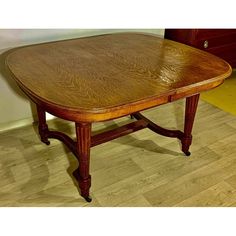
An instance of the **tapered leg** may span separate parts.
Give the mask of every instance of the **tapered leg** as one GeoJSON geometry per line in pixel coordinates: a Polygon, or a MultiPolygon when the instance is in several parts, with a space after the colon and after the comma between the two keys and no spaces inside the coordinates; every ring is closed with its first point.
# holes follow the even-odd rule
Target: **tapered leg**
{"type": "Polygon", "coordinates": [[[192,130],[195,116],[199,99],[199,94],[186,98],[185,118],[184,130],[184,134],[182,139],[181,140],[182,146],[182,150],[188,157],[191,153],[189,152],[189,148],[192,142],[192,130]]]}
{"type": "Polygon", "coordinates": [[[50,142],[48,139],[48,127],[46,123],[46,114],[44,110],[38,105],[37,106],[38,122],[39,122],[38,126],[39,134],[41,138],[41,141],[49,146],[50,142]]]}
{"type": "Polygon", "coordinates": [[[77,157],[79,162],[79,166],[77,170],[75,170],[73,174],[77,180],[78,180],[81,193],[81,197],[82,195],[84,197],[86,201],[90,202],[92,200],[89,196],[89,191],[91,184],[91,177],[89,174],[90,153],[91,141],[91,124],[89,123],[76,123],[77,146],[77,157]]]}

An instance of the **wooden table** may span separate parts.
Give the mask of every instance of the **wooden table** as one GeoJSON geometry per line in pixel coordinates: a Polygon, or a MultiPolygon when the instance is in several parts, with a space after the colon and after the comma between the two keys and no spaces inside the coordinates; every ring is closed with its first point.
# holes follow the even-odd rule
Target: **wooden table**
{"type": "Polygon", "coordinates": [[[91,201],[89,194],[91,183],[91,177],[89,173],[90,148],[97,145],[144,128],[148,128],[161,135],[179,139],[182,144],[182,150],[188,157],[192,138],[191,134],[200,92],[214,88],[221,84],[231,73],[231,67],[223,60],[213,55],[191,47],[155,36],[136,33],[118,33],[46,43],[18,48],[8,55],[6,63],[18,85],[36,104],[39,121],[39,133],[41,137],[41,141],[49,145],[48,138],[56,138],[65,143],[78,159],[79,167],[73,173],[79,184],[81,194],[87,201],[91,201]],[[170,102],[186,97],[185,120],[184,131],[164,129],[143,116],[140,111],[170,102]],[[58,117],[75,122],[77,140],[75,141],[62,132],[49,130],[46,122],[45,111],[58,117]],[[118,118],[126,115],[131,115],[137,120],[118,128],[96,135],[92,135],[91,128],[91,123],[118,118]]]}

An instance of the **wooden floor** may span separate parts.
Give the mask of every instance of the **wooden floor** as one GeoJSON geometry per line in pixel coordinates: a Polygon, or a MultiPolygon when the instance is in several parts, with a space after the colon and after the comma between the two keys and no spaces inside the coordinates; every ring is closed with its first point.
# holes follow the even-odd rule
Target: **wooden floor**
{"type": "MultiPolygon", "coordinates": [[[[133,206],[139,207],[162,206],[236,206],[236,117],[226,113],[200,100],[193,133],[193,143],[191,147],[192,156],[186,157],[182,154],[178,140],[160,136],[146,129],[93,148],[91,152],[91,170],[92,180],[91,195],[93,199],[92,203],[88,203],[78,194],[77,187],[71,175],[72,171],[77,167],[77,162],[73,155],[58,140],[51,140],[51,145],[47,146],[39,141],[36,125],[13,130],[0,134],[0,206],[118,206],[122,207],[133,206]]],[[[183,129],[184,100],[173,103],[143,112],[146,116],[164,127],[183,129]]],[[[64,131],[74,137],[74,124],[57,119],[48,122],[50,127],[64,131]]],[[[118,120],[94,125],[94,131],[130,121],[129,116],[118,120]]]]}

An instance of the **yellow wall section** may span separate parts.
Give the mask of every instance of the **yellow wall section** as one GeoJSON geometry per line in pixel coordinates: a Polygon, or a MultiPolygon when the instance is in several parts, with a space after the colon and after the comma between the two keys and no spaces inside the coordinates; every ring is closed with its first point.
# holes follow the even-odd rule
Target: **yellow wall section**
{"type": "Polygon", "coordinates": [[[230,78],[226,79],[224,83],[222,85],[215,89],[205,92],[201,94],[201,99],[221,109],[226,112],[228,112],[234,115],[236,115],[236,70],[234,70],[230,78]]]}

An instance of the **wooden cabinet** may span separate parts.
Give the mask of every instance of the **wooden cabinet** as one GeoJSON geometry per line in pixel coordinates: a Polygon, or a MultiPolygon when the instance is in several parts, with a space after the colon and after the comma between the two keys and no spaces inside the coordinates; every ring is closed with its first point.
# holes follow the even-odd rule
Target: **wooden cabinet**
{"type": "Polygon", "coordinates": [[[190,45],[209,52],[218,56],[227,61],[232,67],[236,67],[236,29],[165,29],[165,38],[180,42],[186,44],[190,45]]]}

